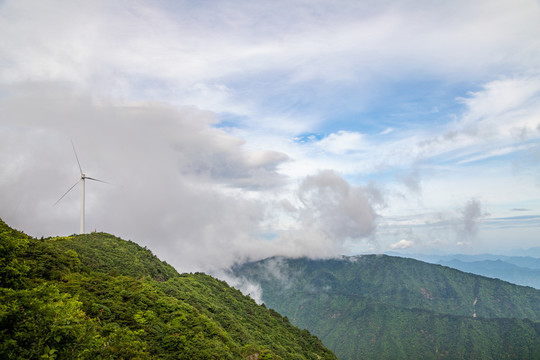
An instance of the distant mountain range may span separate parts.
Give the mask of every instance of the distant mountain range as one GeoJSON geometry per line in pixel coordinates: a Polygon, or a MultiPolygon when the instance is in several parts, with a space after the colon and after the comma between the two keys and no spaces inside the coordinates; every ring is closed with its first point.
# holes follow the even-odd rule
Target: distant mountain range
{"type": "Polygon", "coordinates": [[[366,255],[323,260],[295,259],[277,257],[238,266],[233,270],[234,275],[261,288],[264,303],[289,318],[292,323],[317,335],[341,360],[364,359],[538,359],[540,352],[540,290],[516,285],[503,281],[467,273],[444,266],[432,264],[408,258],[379,255],[366,255]]]}
{"type": "MultiPolygon", "coordinates": [[[[394,252],[387,255],[408,257],[427,262],[451,267],[466,272],[493,278],[499,279],[523,286],[529,286],[540,290],[540,258],[529,256],[517,256],[495,255],[490,254],[470,255],[457,254],[455,255],[424,255],[420,254],[412,255],[404,255],[394,252]]],[[[540,248],[527,249],[529,254],[536,254],[540,248]]]]}

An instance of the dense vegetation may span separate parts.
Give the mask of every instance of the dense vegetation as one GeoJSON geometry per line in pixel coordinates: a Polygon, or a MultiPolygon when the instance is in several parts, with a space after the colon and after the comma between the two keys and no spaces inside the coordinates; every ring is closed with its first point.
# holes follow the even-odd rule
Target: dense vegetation
{"type": "Polygon", "coordinates": [[[235,269],[235,274],[261,285],[265,304],[289,317],[294,325],[308,329],[315,334],[341,359],[386,359],[390,358],[431,359],[442,357],[446,359],[539,359],[540,350],[540,290],[513,285],[502,281],[464,273],[454,269],[398,257],[369,255],[358,257],[324,260],[274,258],[244,265],[235,269]]]}
{"type": "Polygon", "coordinates": [[[276,312],[259,305],[225,283],[204,274],[179,274],[170,266],[158,260],[150,251],[130,242],[102,233],[37,240],[10,228],[0,220],[0,359],[335,359],[334,355],[307,331],[298,329],[276,312]]]}

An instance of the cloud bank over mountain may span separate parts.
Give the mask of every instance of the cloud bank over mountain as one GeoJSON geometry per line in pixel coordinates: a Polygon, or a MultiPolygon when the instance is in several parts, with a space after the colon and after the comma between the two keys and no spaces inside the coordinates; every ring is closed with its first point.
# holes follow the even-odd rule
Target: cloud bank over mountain
{"type": "Polygon", "coordinates": [[[87,183],[87,228],[113,233],[156,249],[158,255],[182,270],[212,270],[245,260],[277,255],[322,257],[397,249],[421,252],[481,251],[535,245],[540,227],[539,167],[540,163],[540,56],[540,5],[535,0],[459,1],[443,5],[419,0],[403,2],[343,1],[332,2],[278,1],[264,4],[198,3],[175,1],[114,3],[99,1],[69,2],[2,1],[0,12],[0,217],[37,237],[77,232],[80,201],[77,187],[56,206],[51,206],[80,176],[70,142],[74,142],[85,174],[114,184],[87,183]],[[512,209],[527,209],[526,221],[512,209]]]}

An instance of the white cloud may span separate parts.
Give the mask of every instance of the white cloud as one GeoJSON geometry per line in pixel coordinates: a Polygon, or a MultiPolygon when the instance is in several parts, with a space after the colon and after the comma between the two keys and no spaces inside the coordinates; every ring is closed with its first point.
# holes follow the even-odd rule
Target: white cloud
{"type": "Polygon", "coordinates": [[[87,230],[104,230],[151,246],[163,257],[181,269],[191,269],[227,266],[250,253],[251,237],[258,238],[258,227],[264,216],[264,204],[246,195],[246,189],[272,189],[287,180],[276,171],[276,166],[287,158],[278,152],[249,153],[243,149],[241,140],[211,126],[215,121],[214,114],[192,108],[179,110],[158,104],[142,104],[127,106],[95,101],[82,94],[72,96],[69,92],[60,97],[61,91],[53,86],[50,91],[39,94],[3,99],[0,114],[4,120],[0,126],[1,132],[11,134],[0,146],[0,167],[11,170],[0,175],[2,216],[7,222],[36,236],[77,232],[79,196],[71,193],[56,206],[51,206],[78,178],[78,167],[68,139],[75,141],[83,170],[91,176],[119,185],[87,184],[87,230]]]}
{"type": "MultiPolygon", "coordinates": [[[[537,145],[540,134],[540,84],[538,60],[540,56],[540,5],[535,0],[455,1],[442,4],[426,1],[281,1],[234,4],[220,0],[207,4],[178,1],[113,3],[101,0],[76,2],[15,0],[0,4],[0,128],[4,137],[0,150],[1,215],[23,230],[40,235],[76,231],[78,198],[66,198],[61,207],[49,207],[78,177],[68,139],[75,140],[86,172],[124,187],[88,187],[88,223],[123,236],[150,242],[182,269],[220,267],[245,258],[277,254],[321,256],[345,250],[350,239],[374,238],[376,227],[386,216],[410,220],[403,226],[421,227],[430,214],[449,214],[464,221],[462,231],[474,230],[480,217],[469,214],[470,224],[451,211],[472,198],[482,199],[482,207],[501,209],[526,200],[528,208],[537,209],[537,145]],[[403,122],[400,115],[383,111],[395,101],[418,103],[424,112],[451,107],[452,113],[441,111],[418,123],[413,110],[403,122]],[[423,106],[422,98],[429,90],[408,89],[409,83],[432,83],[437,103],[423,106]],[[322,140],[303,143],[293,141],[294,137],[311,133],[328,134],[322,140]],[[384,195],[385,208],[373,187],[364,185],[374,178],[384,195]],[[273,241],[259,239],[261,231],[275,234],[273,241]],[[531,154],[527,169],[519,164],[526,160],[516,154],[531,154]],[[413,94],[405,100],[394,93],[407,94],[413,94]],[[483,160],[488,159],[498,164],[490,167],[483,160]]],[[[402,236],[420,244],[417,237],[402,236]]]]}
{"type": "Polygon", "coordinates": [[[391,133],[396,129],[392,128],[387,128],[385,129],[378,134],[380,135],[386,135],[391,133]]]}
{"type": "MultiPolygon", "coordinates": [[[[201,97],[210,88],[232,89],[228,83],[245,86],[259,99],[249,99],[258,103],[275,89],[279,92],[283,85],[270,80],[300,82],[316,80],[363,83],[373,87],[384,74],[417,71],[445,74],[449,77],[462,76],[484,78],[487,71],[502,64],[515,70],[531,66],[530,62],[540,51],[540,46],[528,35],[538,32],[539,4],[529,0],[510,3],[506,1],[466,1],[437,6],[420,2],[381,4],[365,1],[354,4],[347,1],[332,4],[280,1],[252,6],[216,1],[210,6],[184,3],[164,2],[159,6],[137,1],[124,5],[98,1],[69,4],[59,2],[19,1],[4,1],[0,16],[0,28],[5,35],[0,50],[4,59],[0,78],[11,81],[38,80],[72,81],[104,93],[129,96],[158,94],[169,99],[184,95],[206,109],[205,102],[225,108],[234,108],[247,99],[232,98],[225,102],[201,97]],[[252,80],[266,74],[261,82],[252,80]]],[[[357,87],[363,94],[369,97],[369,92],[357,87]]]]}
{"type": "Polygon", "coordinates": [[[1,129],[11,134],[0,146],[0,167],[11,170],[0,175],[0,199],[3,220],[37,237],[77,232],[80,201],[78,194],[70,193],[56,207],[51,205],[79,178],[79,171],[69,139],[75,142],[81,164],[86,174],[118,185],[87,183],[87,230],[107,231],[150,247],[161,257],[183,271],[203,270],[214,271],[248,259],[258,259],[274,255],[326,257],[341,254],[345,240],[369,237],[376,225],[376,207],[382,203],[381,194],[372,186],[352,186],[332,170],[306,177],[298,187],[298,207],[288,203],[288,212],[297,218],[293,228],[282,230],[272,242],[264,238],[264,225],[274,206],[272,200],[287,181],[276,169],[288,157],[278,152],[244,150],[242,140],[212,126],[216,121],[213,113],[193,108],[176,109],[162,104],[149,103],[129,104],[100,100],[50,84],[43,84],[40,92],[33,85],[30,93],[4,98],[0,107],[1,129]]]}
{"type": "Polygon", "coordinates": [[[341,130],[336,133],[331,134],[326,137],[318,142],[317,145],[326,151],[336,154],[341,155],[345,154],[349,152],[355,152],[360,151],[364,148],[366,148],[365,140],[365,136],[363,134],[355,132],[341,130]]]}
{"type": "Polygon", "coordinates": [[[533,133],[538,136],[537,128],[540,123],[537,116],[540,111],[538,100],[540,96],[540,76],[519,76],[490,82],[484,85],[482,90],[470,93],[468,97],[460,99],[468,108],[459,125],[463,130],[486,137],[506,137],[533,133]]]}
{"type": "Polygon", "coordinates": [[[408,240],[403,239],[391,245],[390,246],[391,249],[406,249],[412,247],[414,244],[415,243],[409,240],[408,240]]]}
{"type": "Polygon", "coordinates": [[[528,145],[513,146],[509,146],[493,150],[459,161],[458,164],[465,164],[495,157],[500,156],[511,154],[518,151],[524,151],[533,149],[539,146],[536,144],[526,144],[528,145]]]}
{"type": "Polygon", "coordinates": [[[481,219],[487,215],[483,213],[481,205],[479,201],[474,199],[470,199],[462,210],[462,215],[458,224],[456,224],[456,228],[458,233],[461,238],[469,238],[474,237],[477,235],[479,224],[478,223],[481,219]]]}
{"type": "Polygon", "coordinates": [[[302,222],[308,227],[318,228],[334,241],[340,242],[348,238],[357,239],[369,236],[375,228],[377,215],[375,208],[383,203],[380,193],[374,187],[359,187],[351,186],[342,178],[332,171],[327,170],[315,175],[306,177],[299,187],[298,196],[302,205],[300,212],[302,222]]]}

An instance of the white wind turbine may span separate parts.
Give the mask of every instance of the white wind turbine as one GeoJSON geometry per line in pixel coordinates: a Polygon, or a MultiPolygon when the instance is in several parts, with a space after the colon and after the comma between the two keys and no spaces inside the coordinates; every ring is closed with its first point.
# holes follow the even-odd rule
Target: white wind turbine
{"type": "Polygon", "coordinates": [[[54,205],[61,201],[72,189],[80,183],[81,183],[81,203],[80,224],[80,234],[84,234],[85,230],[85,183],[86,179],[109,184],[107,182],[87,176],[83,172],[73,142],[72,143],[73,151],[74,151],[81,175],[80,179],[59,198],[54,205]]]}

